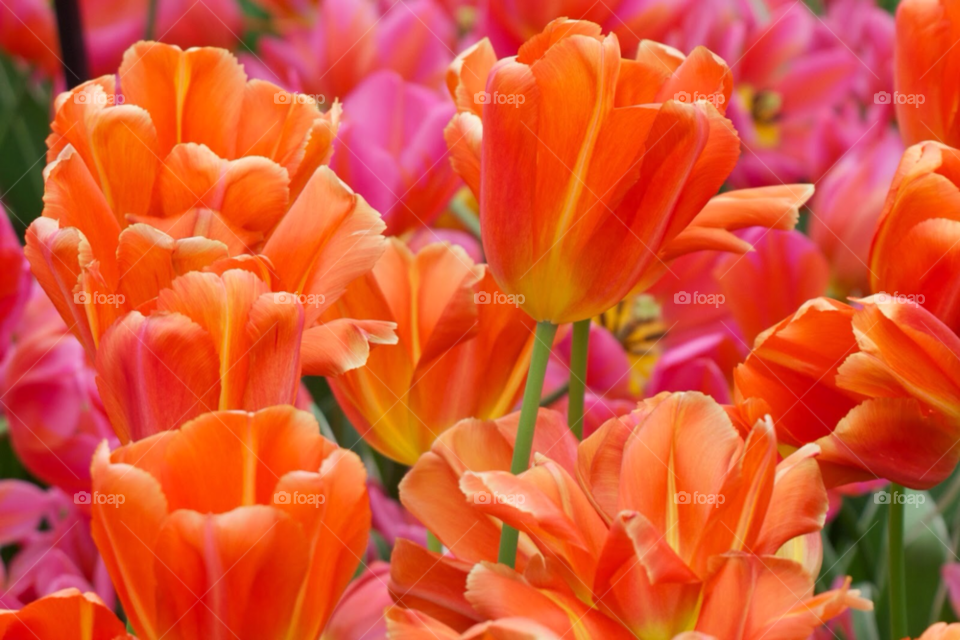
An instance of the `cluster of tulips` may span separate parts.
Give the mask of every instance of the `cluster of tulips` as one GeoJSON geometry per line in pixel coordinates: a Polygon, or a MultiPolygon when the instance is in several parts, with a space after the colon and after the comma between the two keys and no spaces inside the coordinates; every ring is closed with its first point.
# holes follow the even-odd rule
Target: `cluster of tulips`
{"type": "MultiPolygon", "coordinates": [[[[894,17],[868,1],[837,1],[824,21],[808,6],[771,1],[748,20],[724,3],[676,3],[404,2],[399,16],[375,2],[262,3],[276,31],[237,58],[227,48],[246,18],[233,2],[204,2],[200,17],[183,3],[132,3],[114,12],[83,2],[92,67],[105,73],[58,93],[51,107],[42,211],[19,238],[7,219],[0,219],[0,408],[20,462],[39,482],[0,480],[0,544],[16,546],[0,582],[0,640],[374,640],[608,640],[858,640],[854,619],[877,599],[842,576],[823,587],[824,527],[845,499],[881,489],[886,499],[884,639],[902,640],[918,625],[906,615],[904,510],[955,474],[960,453],[960,150],[960,0],[903,0],[894,17]],[[360,438],[348,443],[329,423],[303,382],[324,376],[329,396],[360,438]],[[860,19],[838,48],[811,30],[811,17],[825,25],[860,19]],[[811,106],[842,90],[854,109],[811,106]],[[123,40],[147,24],[163,42],[123,40]],[[381,482],[385,465],[398,471],[398,486],[381,482]],[[842,139],[849,118],[864,141],[842,139]]],[[[52,9],[25,1],[0,10],[0,43],[62,83],[56,39],[30,44],[31,24],[52,27],[52,9]]],[[[960,625],[937,621],[920,640],[958,640],[960,625]]],[[[960,565],[944,574],[960,587],[960,565]]]]}

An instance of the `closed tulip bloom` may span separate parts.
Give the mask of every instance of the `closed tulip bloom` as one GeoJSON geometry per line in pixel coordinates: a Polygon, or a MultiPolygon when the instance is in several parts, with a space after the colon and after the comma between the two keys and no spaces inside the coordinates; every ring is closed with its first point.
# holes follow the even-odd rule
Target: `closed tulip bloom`
{"type": "Polygon", "coordinates": [[[131,635],[127,634],[125,626],[109,608],[94,593],[81,593],[77,588],[68,588],[49,595],[32,603],[17,611],[0,611],[0,640],[23,640],[30,638],[69,640],[137,640],[131,635]]]}
{"type": "Polygon", "coordinates": [[[200,640],[230,634],[242,639],[317,638],[355,571],[366,544],[370,522],[363,465],[355,454],[340,449],[320,436],[318,424],[309,414],[285,405],[256,412],[217,412],[204,415],[174,431],[165,432],[111,452],[104,445],[96,452],[92,467],[94,491],[104,499],[93,501],[93,534],[130,621],[140,640],[200,640]]]}
{"type": "Polygon", "coordinates": [[[957,103],[960,90],[954,80],[957,66],[960,62],[960,53],[952,47],[960,36],[960,5],[950,0],[906,0],[897,7],[894,82],[895,90],[904,97],[895,104],[899,128],[905,144],[912,145],[929,139],[954,147],[960,146],[960,120],[958,116],[957,103]]]}
{"type": "Polygon", "coordinates": [[[956,444],[960,402],[960,339],[932,314],[915,304],[877,296],[864,300],[860,310],[823,297],[807,302],[795,313],[759,336],[749,357],[735,371],[737,401],[745,415],[771,414],[781,443],[793,448],[816,442],[822,451],[818,459],[828,486],[882,478],[913,488],[930,488],[950,475],[960,457],[956,444]]]}
{"type": "MultiPolygon", "coordinates": [[[[709,214],[704,209],[736,164],[740,148],[736,131],[723,115],[733,82],[726,64],[703,47],[686,56],[660,44],[645,42],[634,59],[622,59],[616,35],[602,36],[598,24],[558,19],[524,44],[516,57],[498,61],[486,39],[460,55],[447,78],[459,110],[446,132],[456,169],[478,197],[484,249],[493,275],[508,294],[524,295],[523,309],[537,320],[557,324],[586,319],[607,310],[633,290],[644,290],[666,271],[668,261],[689,252],[707,249],[736,250],[728,230],[754,225],[791,227],[783,209],[726,208],[709,214]]],[[[795,203],[809,196],[809,187],[795,187],[795,203]]]]}
{"type": "Polygon", "coordinates": [[[872,293],[905,296],[920,304],[956,332],[960,331],[960,282],[956,276],[960,267],[960,163],[956,150],[936,142],[926,142],[909,148],[904,154],[894,177],[872,241],[869,260],[872,293]]]}
{"type": "Polygon", "coordinates": [[[133,310],[104,333],[96,358],[97,384],[112,426],[123,444],[176,427],[207,411],[241,409],[252,411],[279,404],[294,404],[299,389],[301,340],[304,318],[304,308],[296,301],[282,300],[251,272],[234,269],[221,274],[193,272],[176,279],[158,295],[154,312],[146,316],[133,310]]]}
{"type": "Polygon", "coordinates": [[[828,500],[815,460],[817,446],[809,446],[778,462],[776,437],[770,421],[759,421],[743,439],[720,405],[699,393],[660,394],[641,403],[633,413],[611,420],[581,443],[564,431],[562,417],[542,409],[532,468],[516,476],[507,471],[517,422],[513,416],[493,422],[464,421],[449,431],[413,468],[401,485],[401,499],[448,547],[452,556],[437,556],[408,543],[396,546],[392,560],[391,587],[399,604],[422,612],[458,635],[487,622],[524,618],[562,637],[573,632],[588,638],[671,638],[694,630],[706,637],[758,640],[766,636],[803,640],[820,624],[850,607],[870,608],[846,582],[838,589],[813,596],[813,585],[820,566],[819,536],[828,500]],[[491,562],[500,523],[516,527],[521,533],[517,571],[491,562]]]}
{"type": "Polygon", "coordinates": [[[247,80],[242,68],[227,51],[209,48],[184,51],[168,45],[141,43],[129,49],[120,70],[123,88],[111,75],[94,80],[58,97],[48,148],[43,216],[30,224],[25,252],[35,275],[93,361],[102,336],[118,320],[132,310],[149,311],[161,291],[180,275],[205,270],[219,273],[236,267],[252,271],[275,292],[289,292],[304,301],[305,349],[321,359],[304,361],[305,370],[316,375],[333,375],[364,363],[370,344],[394,341],[389,325],[374,322],[321,325],[316,321],[352,281],[370,269],[384,249],[383,223],[378,214],[323,165],[329,160],[340,109],[321,114],[315,102],[302,100],[269,83],[247,80]]]}
{"type": "Polygon", "coordinates": [[[331,168],[379,212],[387,225],[386,233],[396,235],[433,224],[462,184],[447,159],[447,147],[443,137],[443,128],[456,111],[449,98],[425,87],[404,81],[401,76],[391,71],[382,71],[368,77],[344,101],[345,117],[337,137],[331,168]]]}
{"type": "Polygon", "coordinates": [[[475,265],[462,248],[439,243],[428,245],[414,255],[401,241],[391,238],[386,252],[370,274],[350,286],[330,314],[354,318],[388,320],[397,323],[398,346],[372,352],[365,366],[330,381],[332,389],[344,411],[369,444],[389,458],[412,465],[444,430],[467,417],[493,418],[512,411],[522,388],[533,340],[533,321],[498,289],[483,265],[475,265]]]}

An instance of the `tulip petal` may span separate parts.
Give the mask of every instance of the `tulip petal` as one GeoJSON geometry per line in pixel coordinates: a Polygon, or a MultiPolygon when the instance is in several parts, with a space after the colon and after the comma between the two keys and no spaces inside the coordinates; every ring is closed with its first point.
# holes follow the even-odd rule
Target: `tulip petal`
{"type": "Polygon", "coordinates": [[[115,258],[117,249],[120,226],[101,190],[81,158],[72,147],[66,147],[56,160],[45,168],[44,210],[42,216],[60,221],[61,227],[76,227],[89,244],[90,257],[83,261],[99,260],[101,270],[109,287],[115,289],[118,277],[115,258]]]}
{"type": "Polygon", "coordinates": [[[483,619],[465,599],[467,577],[473,565],[449,556],[440,555],[429,551],[405,539],[398,539],[392,555],[389,589],[396,602],[401,606],[419,611],[434,618],[441,623],[462,631],[483,619]]]}
{"type": "MultiPolygon", "coordinates": [[[[111,463],[109,447],[105,441],[98,449],[92,463],[92,487],[94,491],[107,496],[124,496],[122,504],[92,504],[91,533],[132,626],[140,636],[147,638],[159,637],[156,621],[157,605],[155,599],[157,585],[151,546],[159,533],[167,511],[167,503],[158,481],[145,471],[123,463],[111,463]]],[[[156,438],[163,439],[166,434],[159,434],[156,438]]]]}
{"type": "Polygon", "coordinates": [[[155,542],[155,568],[157,579],[157,616],[159,632],[177,637],[216,637],[239,633],[260,638],[284,637],[288,631],[291,615],[306,568],[307,544],[300,526],[290,517],[273,508],[258,505],[237,508],[227,513],[215,515],[182,510],[173,512],[164,522],[155,542]]]}
{"type": "Polygon", "coordinates": [[[204,144],[220,157],[232,160],[236,151],[236,134],[241,112],[246,78],[243,69],[234,56],[225,50],[214,48],[196,48],[184,51],[174,45],[140,41],[125,51],[119,70],[126,102],[143,108],[148,112],[156,128],[160,157],[165,157],[175,145],[185,142],[204,144]]]}
{"type": "Polygon", "coordinates": [[[363,366],[367,361],[372,345],[397,345],[396,323],[368,320],[355,320],[345,318],[335,320],[310,328],[303,333],[301,352],[303,375],[332,377],[363,366]]]}
{"type": "Polygon", "coordinates": [[[220,393],[219,362],[210,337],[200,326],[180,314],[170,314],[145,317],[133,311],[114,325],[104,336],[96,356],[97,384],[107,414],[122,443],[141,439],[159,432],[175,428],[194,417],[216,408],[220,393]]]}
{"type": "Polygon", "coordinates": [[[902,398],[881,398],[865,401],[853,409],[837,426],[833,433],[816,441],[822,451],[818,458],[827,488],[852,482],[885,478],[911,488],[926,489],[938,484],[951,474],[960,459],[956,433],[950,431],[942,419],[936,415],[925,415],[917,400],[902,398]]]}
{"type": "Polygon", "coordinates": [[[100,186],[108,203],[117,219],[123,223],[126,214],[140,215],[147,214],[160,159],[157,153],[156,131],[148,113],[140,107],[121,105],[101,110],[98,116],[90,139],[94,164],[89,167],[98,173],[100,186]]]}
{"type": "Polygon", "coordinates": [[[324,310],[337,300],[350,282],[371,269],[383,252],[385,242],[381,233],[385,227],[377,212],[370,208],[361,197],[355,194],[328,168],[322,167],[316,171],[264,246],[262,252],[272,263],[284,290],[301,294],[322,296],[322,302],[317,306],[306,309],[305,325],[311,327],[324,310]]]}

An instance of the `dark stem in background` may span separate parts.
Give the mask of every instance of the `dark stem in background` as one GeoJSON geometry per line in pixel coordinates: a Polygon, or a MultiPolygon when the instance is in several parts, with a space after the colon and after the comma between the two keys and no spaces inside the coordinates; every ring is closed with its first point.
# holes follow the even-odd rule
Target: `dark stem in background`
{"type": "Polygon", "coordinates": [[[158,5],[158,0],[149,0],[148,7],[148,11],[144,39],[149,41],[155,39],[156,22],[158,5]]]}
{"type": "Polygon", "coordinates": [[[86,51],[84,45],[84,36],[78,0],[55,0],[55,6],[60,45],[61,56],[67,89],[70,89],[89,79],[89,75],[86,51]]]}

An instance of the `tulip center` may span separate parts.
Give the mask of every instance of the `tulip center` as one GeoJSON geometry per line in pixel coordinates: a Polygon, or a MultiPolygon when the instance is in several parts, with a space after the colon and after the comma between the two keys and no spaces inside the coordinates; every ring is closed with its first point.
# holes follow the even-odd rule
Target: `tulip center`
{"type": "Polygon", "coordinates": [[[596,322],[609,331],[620,342],[628,356],[631,365],[630,384],[631,392],[639,394],[644,388],[658,357],[655,346],[665,333],[665,327],[659,307],[652,297],[645,293],[622,301],[596,318],[596,322]]]}
{"type": "Polygon", "coordinates": [[[749,85],[741,85],[738,89],[739,97],[746,110],[750,115],[753,122],[757,141],[762,147],[768,148],[778,146],[780,138],[780,122],[782,106],[782,96],[778,92],[766,89],[756,90],[749,85]]]}

